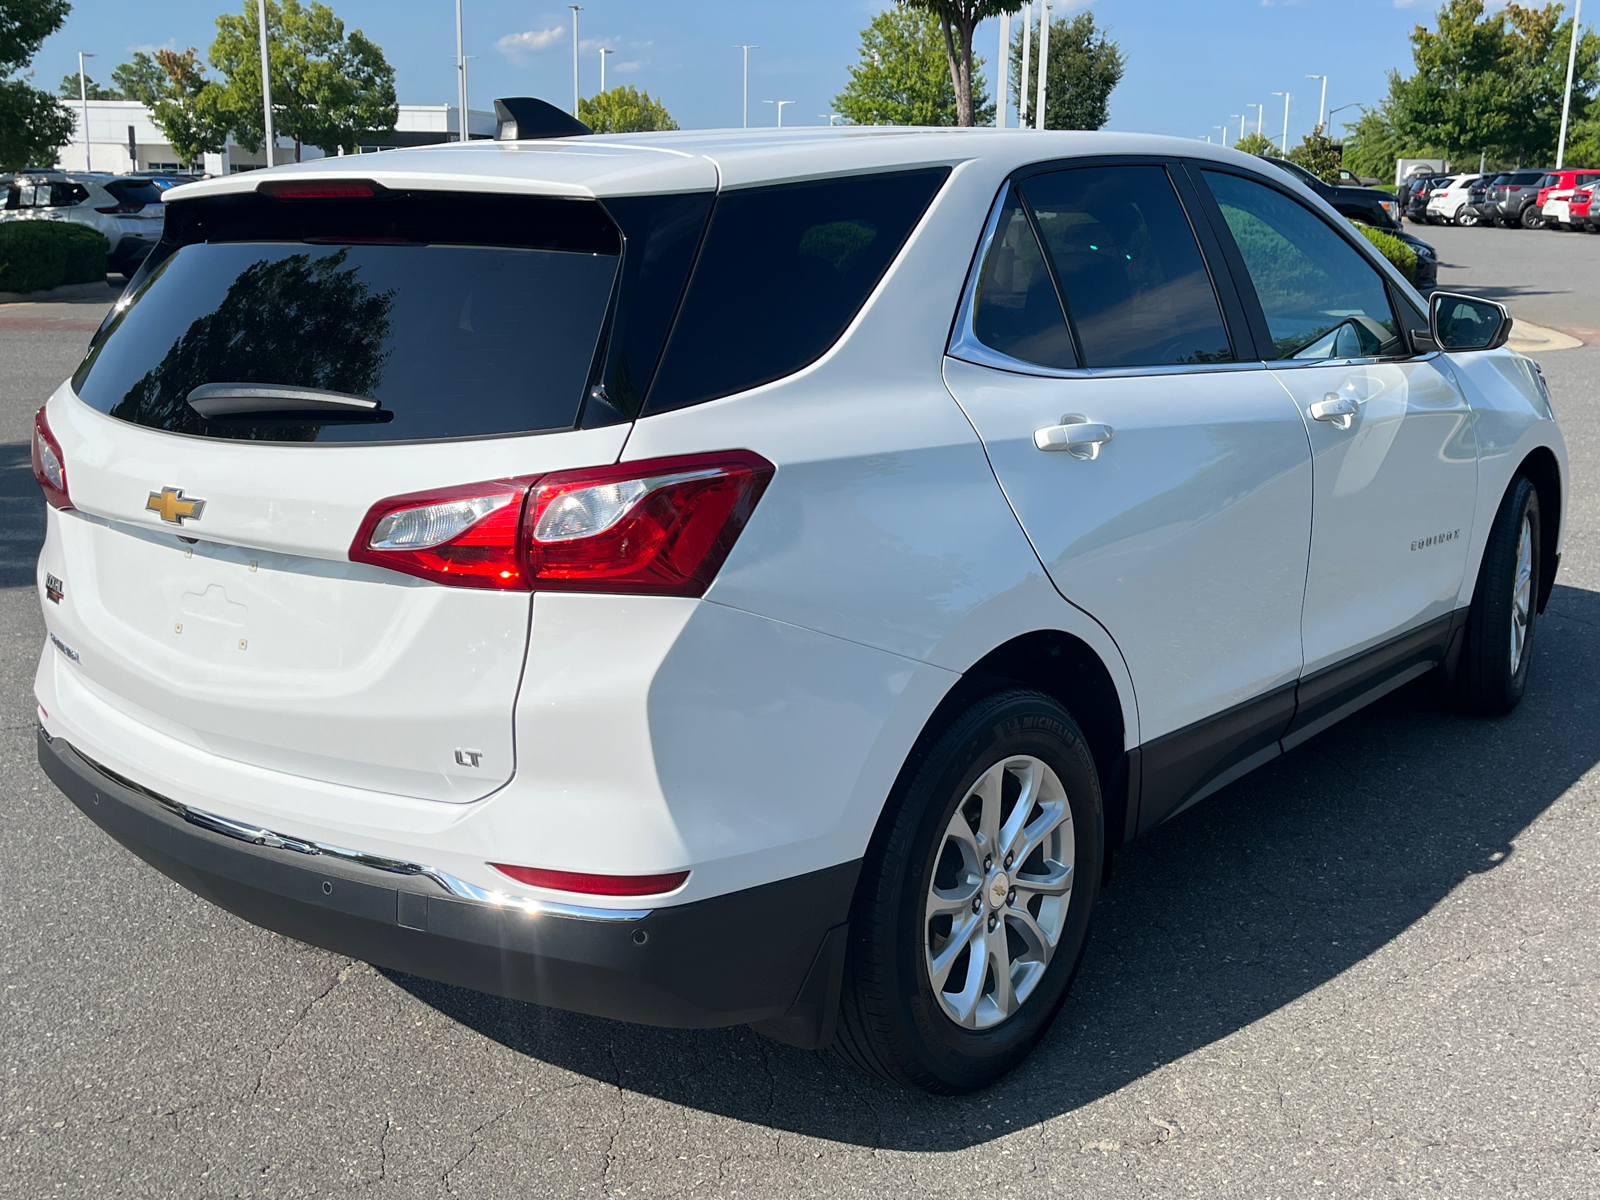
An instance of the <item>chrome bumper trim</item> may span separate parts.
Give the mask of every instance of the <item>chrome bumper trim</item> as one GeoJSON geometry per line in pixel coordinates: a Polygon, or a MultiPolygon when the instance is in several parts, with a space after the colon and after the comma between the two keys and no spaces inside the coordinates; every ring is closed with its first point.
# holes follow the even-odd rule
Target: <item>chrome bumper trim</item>
{"type": "MultiPolygon", "coordinates": [[[[308,856],[322,856],[385,873],[428,878],[456,899],[493,907],[516,910],[531,916],[550,915],[582,920],[612,922],[641,920],[651,915],[652,909],[601,909],[513,895],[480,887],[425,864],[395,859],[325,843],[301,839],[195,808],[168,798],[100,764],[69,743],[73,753],[98,772],[122,786],[154,802],[192,824],[221,835],[270,849],[285,850],[308,856]]],[[[41,726],[41,732],[48,743],[55,740],[41,726]]]]}

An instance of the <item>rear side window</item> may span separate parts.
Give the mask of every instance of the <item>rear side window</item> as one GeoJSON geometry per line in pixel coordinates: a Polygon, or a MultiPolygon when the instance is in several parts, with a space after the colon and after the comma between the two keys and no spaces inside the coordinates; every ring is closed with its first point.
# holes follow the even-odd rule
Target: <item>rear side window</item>
{"type": "Polygon", "coordinates": [[[130,205],[161,204],[162,189],[152,182],[145,180],[122,179],[109,181],[105,185],[106,190],[121,203],[130,205]]]}
{"type": "Polygon", "coordinates": [[[674,409],[743,391],[794,373],[819,358],[837,341],[892,263],[949,172],[938,168],[865,175],[733,191],[718,197],[683,304],[646,403],[648,413],[674,409]]]}
{"type": "Polygon", "coordinates": [[[1289,197],[1265,185],[1230,174],[1206,170],[1205,175],[1248,271],[1279,359],[1330,359],[1385,356],[1402,352],[1403,343],[1382,276],[1370,262],[1311,211],[1289,197]]]}
{"type": "Polygon", "coordinates": [[[1090,368],[1194,364],[1232,361],[1232,355],[1215,291],[1191,227],[1165,169],[1155,165],[1075,168],[1031,177],[1020,184],[1056,272],[1082,364],[1090,368]]]}
{"type": "Polygon", "coordinates": [[[252,196],[182,202],[167,212],[168,241],[131,303],[101,334],[73,381],[84,402],[122,420],[170,432],[230,439],[339,442],[428,440],[570,429],[578,418],[616,276],[622,242],[615,227],[596,202],[434,194],[359,201],[301,201],[252,196]],[[377,410],[308,413],[282,407],[203,417],[189,402],[195,388],[227,384],[278,385],[377,401],[377,410]]]}
{"type": "Polygon", "coordinates": [[[67,182],[39,186],[39,204],[54,207],[69,207],[82,202],[88,195],[86,188],[79,184],[67,182]]]}
{"type": "Polygon", "coordinates": [[[981,343],[1012,358],[1053,368],[1070,368],[1079,365],[1054,284],[1030,223],[1021,206],[1017,191],[1010,189],[984,259],[973,310],[973,333],[981,343]]]}

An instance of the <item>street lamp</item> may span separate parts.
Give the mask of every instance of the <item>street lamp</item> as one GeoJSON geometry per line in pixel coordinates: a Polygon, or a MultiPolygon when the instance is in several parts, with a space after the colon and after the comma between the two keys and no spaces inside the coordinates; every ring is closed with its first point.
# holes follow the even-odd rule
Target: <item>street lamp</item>
{"type": "Polygon", "coordinates": [[[606,57],[615,51],[603,47],[599,49],[600,61],[600,93],[602,94],[606,91],[605,76],[605,71],[606,57]]]}
{"type": "Polygon", "coordinates": [[[1031,56],[1032,0],[1025,0],[1021,11],[1023,20],[1022,56],[1018,108],[1019,128],[1027,129],[1028,96],[1031,56]]]}
{"type": "Polygon", "coordinates": [[[1264,104],[1251,103],[1244,107],[1254,107],[1258,109],[1257,118],[1258,126],[1257,131],[1258,135],[1262,133],[1262,129],[1264,118],[1264,104]]]}
{"type": "Polygon", "coordinates": [[[78,52],[80,83],[80,99],[83,122],[82,130],[85,143],[85,171],[92,171],[91,147],[89,133],[89,127],[87,103],[86,82],[84,63],[85,58],[98,56],[94,53],[86,52],[78,52]]]}
{"type": "Polygon", "coordinates": [[[1041,131],[1045,130],[1050,23],[1050,0],[1041,0],[1040,7],[1039,60],[1037,89],[1035,107],[1035,128],[1041,131]]]}
{"type": "Polygon", "coordinates": [[[1005,128],[1007,123],[1007,108],[1010,79],[1009,45],[1010,41],[1010,11],[1002,11],[999,18],[999,61],[1001,65],[1001,86],[997,97],[996,112],[996,128],[1005,128]]]}
{"type": "Polygon", "coordinates": [[[1244,116],[1240,114],[1230,114],[1230,119],[1236,119],[1240,121],[1240,128],[1239,139],[1242,140],[1244,136],[1244,116]]]}
{"type": "Polygon", "coordinates": [[[760,48],[758,45],[737,45],[733,48],[740,48],[743,52],[743,127],[748,128],[748,63],[750,50],[760,48]]]}
{"type": "Polygon", "coordinates": [[[833,127],[835,123],[835,119],[843,115],[835,112],[830,112],[825,114],[818,114],[819,117],[827,120],[829,127],[833,127]]]}
{"type": "Polygon", "coordinates": [[[1219,131],[1220,135],[1220,144],[1226,145],[1228,129],[1226,125],[1219,125],[1211,127],[1219,131]]]}
{"type": "Polygon", "coordinates": [[[762,103],[771,103],[776,105],[777,113],[777,127],[782,128],[782,110],[784,105],[796,103],[792,100],[766,100],[762,103]]]}
{"type": "Polygon", "coordinates": [[[573,13],[573,105],[572,114],[576,120],[579,113],[580,89],[579,44],[579,14],[582,10],[578,4],[568,4],[573,13]]]}
{"type": "Polygon", "coordinates": [[[1282,151],[1285,156],[1287,155],[1287,142],[1290,101],[1290,93],[1286,92],[1273,92],[1272,95],[1277,96],[1283,96],[1285,101],[1284,114],[1284,120],[1282,140],[1282,151]]]}
{"type": "Polygon", "coordinates": [[[1576,50],[1581,28],[1581,0],[1577,0],[1573,21],[1573,30],[1569,47],[1569,55],[1556,162],[1556,168],[1561,169],[1564,164],[1564,156],[1574,72],[1576,50]]]}
{"type": "MultiPolygon", "coordinates": [[[[265,166],[270,169],[274,164],[274,133],[272,121],[272,110],[268,40],[266,0],[258,0],[258,23],[265,140],[265,166]]],[[[458,0],[458,36],[459,32],[460,0],[458,0]]],[[[462,88],[464,94],[465,84],[463,76],[462,88]]]]}
{"type": "Polygon", "coordinates": [[[1319,79],[1322,84],[1318,126],[1323,127],[1325,133],[1325,120],[1327,81],[1327,75],[1307,75],[1307,79],[1319,79]]]}

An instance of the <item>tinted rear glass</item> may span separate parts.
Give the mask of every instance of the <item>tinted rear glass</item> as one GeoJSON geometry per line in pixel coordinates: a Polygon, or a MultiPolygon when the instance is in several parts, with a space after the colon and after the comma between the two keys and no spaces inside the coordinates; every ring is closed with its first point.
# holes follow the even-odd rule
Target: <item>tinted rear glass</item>
{"type": "Polygon", "coordinates": [[[114,417],[169,432],[234,439],[335,442],[424,440],[570,429],[577,419],[615,277],[621,243],[599,207],[587,202],[526,202],[499,197],[484,211],[430,197],[419,206],[400,202],[361,215],[359,204],[318,218],[317,204],[252,199],[249,203],[206,210],[200,200],[174,205],[166,224],[173,236],[131,303],[100,336],[73,382],[82,400],[114,417]],[[197,386],[232,383],[310,388],[378,401],[378,413],[334,417],[264,411],[202,418],[187,401],[197,386]],[[492,239],[536,244],[461,244],[492,239]]]}
{"type": "Polygon", "coordinates": [[[161,203],[162,189],[149,180],[114,180],[105,184],[106,190],[123,203],[132,205],[155,204],[161,203]]]}
{"type": "Polygon", "coordinates": [[[887,270],[949,172],[944,168],[856,176],[735,191],[719,197],[678,319],[646,403],[647,412],[672,409],[739,392],[788,375],[816,360],[838,339],[887,270]]]}

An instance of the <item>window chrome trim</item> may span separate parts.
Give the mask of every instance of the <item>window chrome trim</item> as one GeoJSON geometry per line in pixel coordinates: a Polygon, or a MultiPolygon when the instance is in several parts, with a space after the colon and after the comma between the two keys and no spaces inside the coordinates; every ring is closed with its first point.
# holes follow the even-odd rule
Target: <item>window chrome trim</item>
{"type": "MultiPolygon", "coordinates": [[[[515,895],[480,887],[434,867],[286,835],[186,805],[162,795],[107,768],[67,743],[74,755],[106,778],[152,801],[191,824],[228,837],[269,849],[284,850],[312,857],[325,856],[349,864],[390,874],[427,878],[458,900],[499,908],[517,910],[530,916],[551,915],[590,921],[637,921],[651,915],[652,909],[616,909],[596,908],[515,895]]],[[[54,741],[46,731],[46,740],[54,741]]]]}
{"type": "Polygon", "coordinates": [[[977,365],[1025,375],[1066,379],[1115,378],[1265,370],[1266,363],[1253,360],[1198,364],[1171,364],[1136,366],[1055,368],[1015,358],[993,349],[978,339],[973,326],[977,289],[983,267],[1007,200],[1015,184],[1008,178],[991,206],[976,255],[971,263],[946,353],[949,357],[977,365]]]}

